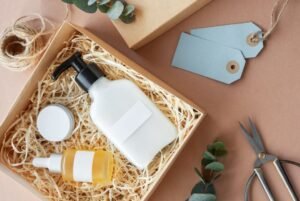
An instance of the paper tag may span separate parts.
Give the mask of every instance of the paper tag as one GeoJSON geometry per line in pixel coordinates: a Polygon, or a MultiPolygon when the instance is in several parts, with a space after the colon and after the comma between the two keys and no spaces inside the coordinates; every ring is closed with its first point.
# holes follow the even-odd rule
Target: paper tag
{"type": "Polygon", "coordinates": [[[204,76],[224,83],[229,84],[240,79],[242,75],[244,68],[245,64],[245,60],[241,51],[236,49],[220,45],[217,43],[201,38],[196,37],[182,32],[174,57],[172,63],[173,66],[192,72],[199,74],[204,76]]]}
{"type": "Polygon", "coordinates": [[[226,46],[241,50],[245,58],[254,58],[260,53],[263,48],[263,41],[259,41],[258,43],[252,43],[250,40],[251,36],[256,33],[260,33],[260,37],[262,30],[258,26],[251,22],[246,23],[236,24],[220,26],[204,28],[200,28],[191,30],[191,35],[193,35],[204,39],[213,41],[226,46]]]}
{"type": "Polygon", "coordinates": [[[115,143],[122,143],[127,139],[141,126],[149,119],[152,114],[152,112],[140,101],[138,101],[122,116],[120,118],[109,130],[110,137],[112,138],[115,143]]]}

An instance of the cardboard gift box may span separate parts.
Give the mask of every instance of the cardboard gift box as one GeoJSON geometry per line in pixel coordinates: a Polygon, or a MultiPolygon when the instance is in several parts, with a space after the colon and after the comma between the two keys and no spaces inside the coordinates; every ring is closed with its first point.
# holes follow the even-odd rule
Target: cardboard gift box
{"type": "MultiPolygon", "coordinates": [[[[57,55],[64,46],[66,41],[67,41],[73,36],[75,32],[86,36],[100,46],[114,57],[124,63],[124,65],[128,66],[139,75],[159,86],[158,89],[165,90],[168,95],[173,96],[184,103],[189,109],[189,114],[181,113],[184,115],[195,116],[194,123],[189,125],[179,125],[183,127],[186,126],[185,134],[178,143],[178,147],[173,151],[165,164],[156,174],[151,184],[145,192],[141,192],[140,198],[134,200],[139,200],[146,201],[158,186],[163,177],[174,162],[188,141],[191,137],[193,133],[205,116],[205,112],[191,101],[183,96],[156,77],[152,75],[141,67],[113,48],[102,40],[98,38],[85,29],[65,22],[57,32],[52,40],[50,45],[36,67],[28,82],[25,85],[20,95],[11,108],[8,115],[4,121],[0,128],[0,149],[2,150],[2,154],[0,162],[0,170],[9,175],[29,189],[36,193],[36,195],[43,199],[47,198],[55,200],[69,200],[69,198],[59,198],[54,195],[46,195],[48,191],[38,192],[37,189],[33,188],[34,184],[31,180],[31,183],[15,171],[15,169],[9,166],[7,162],[3,159],[3,155],[8,158],[12,153],[6,153],[3,147],[5,138],[9,136],[8,130],[11,129],[13,123],[20,115],[24,115],[24,112],[30,103],[31,99],[37,88],[40,80],[44,79],[44,78],[49,66],[51,66],[57,55]]],[[[76,200],[82,200],[79,196],[76,200]]],[[[120,199],[112,199],[116,201],[120,199]]]]}
{"type": "Polygon", "coordinates": [[[172,27],[191,15],[211,1],[212,0],[127,0],[128,3],[133,4],[136,8],[136,19],[133,23],[129,24],[125,24],[120,21],[113,21],[114,25],[120,33],[127,44],[131,48],[136,49],[144,45],[154,39],[168,30],[172,27]]]}

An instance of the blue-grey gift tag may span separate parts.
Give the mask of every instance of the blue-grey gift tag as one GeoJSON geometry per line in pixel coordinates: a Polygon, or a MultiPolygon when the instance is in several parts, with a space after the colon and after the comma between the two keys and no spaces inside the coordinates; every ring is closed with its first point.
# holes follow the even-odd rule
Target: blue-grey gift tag
{"type": "Polygon", "coordinates": [[[182,34],[178,44],[172,65],[201,75],[224,83],[229,84],[240,79],[244,69],[245,63],[245,58],[254,58],[263,50],[263,37],[262,30],[252,22],[244,23],[227,25],[204,28],[200,28],[191,30],[191,35],[186,34],[182,34]]]}
{"type": "Polygon", "coordinates": [[[204,76],[224,83],[229,84],[240,79],[244,70],[245,62],[244,56],[240,50],[233,48],[224,46],[212,41],[205,39],[197,37],[184,33],[182,33],[172,62],[173,66],[192,72],[199,74],[204,76]]]}
{"type": "Polygon", "coordinates": [[[241,50],[245,58],[253,58],[257,56],[263,48],[263,41],[259,40],[262,36],[262,30],[258,26],[251,22],[247,22],[249,23],[244,23],[227,25],[195,29],[191,30],[191,34],[195,36],[216,42],[222,45],[234,48],[241,50]],[[254,37],[258,37],[257,40],[253,40],[254,37]]]}

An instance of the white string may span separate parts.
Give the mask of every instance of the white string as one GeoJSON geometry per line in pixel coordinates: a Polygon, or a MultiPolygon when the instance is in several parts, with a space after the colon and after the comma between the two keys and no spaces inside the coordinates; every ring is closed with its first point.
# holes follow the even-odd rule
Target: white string
{"type": "Polygon", "coordinates": [[[274,30],[278,24],[281,17],[284,11],[288,4],[289,0],[277,0],[273,7],[272,14],[271,18],[270,27],[266,32],[264,32],[263,36],[263,40],[266,40],[271,34],[274,30]]]}
{"type": "Polygon", "coordinates": [[[251,42],[256,44],[261,41],[267,40],[271,34],[272,34],[279,22],[282,16],[282,15],[288,4],[289,0],[277,0],[274,5],[272,11],[271,20],[270,25],[267,31],[263,32],[259,31],[260,32],[253,33],[250,39],[251,42]]]}

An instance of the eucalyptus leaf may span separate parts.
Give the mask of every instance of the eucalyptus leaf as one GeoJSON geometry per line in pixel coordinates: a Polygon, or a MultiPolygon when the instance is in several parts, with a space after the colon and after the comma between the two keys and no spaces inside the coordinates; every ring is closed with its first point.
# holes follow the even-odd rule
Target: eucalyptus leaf
{"type": "Polygon", "coordinates": [[[88,6],[90,6],[95,3],[96,3],[97,0],[88,0],[88,6]]]}
{"type": "Polygon", "coordinates": [[[207,193],[214,194],[216,193],[214,188],[213,184],[206,184],[200,181],[200,182],[197,183],[193,188],[191,194],[200,193],[207,193]]]}
{"type": "Polygon", "coordinates": [[[211,153],[207,151],[205,151],[203,155],[204,158],[212,161],[216,160],[216,157],[211,153]]]}
{"type": "Polygon", "coordinates": [[[127,4],[129,5],[126,5],[123,13],[124,16],[127,16],[135,11],[135,6],[131,4],[127,4]]]}
{"type": "Polygon", "coordinates": [[[220,157],[227,155],[227,151],[225,148],[224,150],[222,149],[220,150],[215,150],[215,156],[220,157]]]}
{"type": "Polygon", "coordinates": [[[223,171],[224,169],[224,165],[222,163],[215,161],[216,162],[212,162],[205,166],[205,169],[210,170],[217,172],[223,171]]]}
{"type": "Polygon", "coordinates": [[[125,23],[128,24],[134,21],[135,19],[135,15],[133,11],[132,13],[126,16],[122,14],[120,17],[120,20],[125,23]]]}
{"type": "Polygon", "coordinates": [[[95,13],[97,10],[97,4],[96,2],[93,4],[89,6],[88,3],[89,0],[73,0],[74,3],[77,7],[85,12],[90,13],[95,13]]]}
{"type": "Polygon", "coordinates": [[[62,0],[64,3],[73,4],[73,0],[62,0]]]}
{"type": "Polygon", "coordinates": [[[207,165],[212,162],[214,162],[214,160],[210,160],[205,158],[202,158],[201,163],[201,165],[205,167],[207,165]]]}
{"type": "Polygon", "coordinates": [[[124,4],[120,1],[116,1],[107,12],[107,16],[108,15],[110,19],[114,20],[118,19],[121,15],[124,9],[124,4]]]}
{"type": "Polygon", "coordinates": [[[105,4],[101,5],[99,3],[98,8],[102,13],[107,13],[110,8],[109,6],[105,4]]]}
{"type": "Polygon", "coordinates": [[[224,142],[220,141],[215,141],[217,142],[214,142],[213,146],[215,151],[214,150],[214,154],[218,157],[221,157],[226,155],[227,153],[227,152],[224,142]]]}
{"type": "Polygon", "coordinates": [[[214,143],[207,146],[207,150],[215,156],[217,157],[221,157],[226,155],[227,153],[227,152],[224,142],[220,141],[215,141],[214,143]]]}
{"type": "Polygon", "coordinates": [[[112,1],[110,0],[99,0],[99,5],[103,5],[108,3],[112,1]]]}
{"type": "Polygon", "coordinates": [[[212,194],[193,194],[189,199],[189,201],[216,201],[216,196],[212,194]]]}
{"type": "Polygon", "coordinates": [[[215,141],[213,144],[214,149],[225,149],[225,145],[224,142],[220,141],[215,141]]]}

